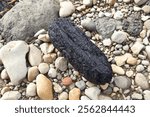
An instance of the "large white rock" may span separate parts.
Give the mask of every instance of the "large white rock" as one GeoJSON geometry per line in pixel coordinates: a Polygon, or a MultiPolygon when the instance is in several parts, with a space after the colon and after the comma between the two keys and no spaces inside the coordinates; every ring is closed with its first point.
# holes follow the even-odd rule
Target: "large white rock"
{"type": "Polygon", "coordinates": [[[0,57],[4,66],[5,67],[10,79],[14,86],[15,85],[16,85],[20,83],[25,77],[27,72],[26,59],[26,57],[25,59],[27,53],[29,49],[28,44],[27,46],[26,42],[22,41],[12,41],[8,43],[0,49],[0,57]]]}

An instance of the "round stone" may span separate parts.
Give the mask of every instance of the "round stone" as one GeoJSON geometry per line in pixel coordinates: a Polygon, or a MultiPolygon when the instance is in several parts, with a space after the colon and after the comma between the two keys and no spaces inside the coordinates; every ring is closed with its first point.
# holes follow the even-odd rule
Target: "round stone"
{"type": "Polygon", "coordinates": [[[91,0],[83,0],[83,4],[89,7],[91,7],[93,5],[93,1],[91,0]]]}
{"type": "Polygon", "coordinates": [[[142,7],[142,9],[146,14],[150,13],[150,6],[148,5],[146,5],[142,7]]]}
{"type": "Polygon", "coordinates": [[[48,72],[48,76],[52,78],[55,78],[57,75],[57,70],[53,68],[50,68],[48,72]]]}
{"type": "Polygon", "coordinates": [[[81,21],[81,23],[82,27],[86,29],[87,30],[91,31],[95,31],[96,30],[96,26],[94,22],[89,18],[87,18],[81,21]]]}
{"type": "Polygon", "coordinates": [[[149,31],[150,29],[150,18],[148,21],[147,19],[144,23],[144,25],[149,31]]]}
{"type": "Polygon", "coordinates": [[[62,84],[66,86],[68,86],[72,84],[72,79],[70,77],[66,77],[62,79],[62,84]]]}
{"type": "Polygon", "coordinates": [[[46,74],[49,70],[49,65],[46,63],[40,63],[38,67],[39,70],[41,74],[46,74]]]}
{"type": "Polygon", "coordinates": [[[137,63],[137,58],[135,58],[131,56],[132,57],[130,57],[127,59],[127,63],[131,65],[136,65],[137,63]]]}
{"type": "Polygon", "coordinates": [[[36,85],[34,83],[30,83],[27,87],[26,92],[26,96],[35,96],[36,94],[36,85]]]}
{"type": "Polygon", "coordinates": [[[57,93],[61,93],[63,91],[62,87],[58,84],[54,82],[53,83],[54,87],[54,91],[57,93]]]}
{"type": "Polygon", "coordinates": [[[114,18],[115,19],[117,19],[118,20],[123,18],[123,13],[121,11],[117,11],[116,13],[115,11],[114,18]]]}
{"type": "Polygon", "coordinates": [[[45,63],[47,63],[51,64],[53,62],[53,58],[52,58],[51,54],[45,54],[44,56],[43,54],[43,59],[45,63]]]}
{"type": "Polygon", "coordinates": [[[142,72],[144,70],[144,66],[142,65],[137,65],[136,70],[138,72],[142,72]]]}
{"type": "Polygon", "coordinates": [[[112,44],[111,39],[105,39],[102,41],[104,46],[109,46],[107,47],[111,46],[111,42],[112,44]]]}
{"type": "Polygon", "coordinates": [[[9,77],[7,72],[6,69],[3,69],[1,73],[1,78],[4,80],[8,79],[9,77]]]}
{"type": "Polygon", "coordinates": [[[145,101],[146,100],[150,100],[150,91],[148,90],[146,90],[143,92],[144,96],[145,101]]]}
{"type": "Polygon", "coordinates": [[[120,75],[124,75],[125,73],[124,69],[123,68],[118,66],[114,64],[111,65],[113,72],[114,73],[116,73],[120,75]]]}
{"type": "Polygon", "coordinates": [[[62,92],[58,97],[59,100],[67,100],[69,96],[70,95],[66,92],[62,92]]]}
{"type": "Polygon", "coordinates": [[[17,100],[21,98],[21,96],[20,92],[16,91],[8,91],[4,93],[1,99],[4,100],[17,100]]]}
{"type": "Polygon", "coordinates": [[[115,81],[116,86],[122,89],[126,89],[130,88],[131,84],[131,80],[128,78],[124,76],[118,76],[114,78],[114,83],[115,81]]]}

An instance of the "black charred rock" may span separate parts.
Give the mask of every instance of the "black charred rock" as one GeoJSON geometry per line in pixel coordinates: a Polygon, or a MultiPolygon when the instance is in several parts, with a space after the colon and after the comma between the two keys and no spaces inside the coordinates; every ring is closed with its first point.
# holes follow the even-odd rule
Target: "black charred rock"
{"type": "Polygon", "coordinates": [[[68,19],[64,18],[58,18],[51,24],[50,24],[48,32],[52,42],[55,48],[57,48],[72,65],[75,69],[79,71],[87,80],[95,84],[103,84],[108,83],[111,81],[112,77],[112,71],[110,63],[108,61],[106,56],[100,50],[97,46],[93,44],[87,36],[76,26],[68,19]]]}

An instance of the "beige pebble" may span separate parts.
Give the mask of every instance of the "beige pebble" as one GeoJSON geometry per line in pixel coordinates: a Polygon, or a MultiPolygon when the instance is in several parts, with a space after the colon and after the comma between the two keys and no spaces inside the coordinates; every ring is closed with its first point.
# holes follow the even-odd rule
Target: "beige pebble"
{"type": "Polygon", "coordinates": [[[69,100],[79,100],[80,98],[81,92],[79,88],[72,88],[74,89],[70,90],[69,95],[69,100]]]}
{"type": "Polygon", "coordinates": [[[136,65],[137,63],[137,58],[131,57],[130,56],[127,60],[127,63],[131,65],[136,65]]]}
{"type": "Polygon", "coordinates": [[[34,78],[35,80],[38,74],[39,74],[38,67],[36,66],[32,67],[31,66],[28,70],[28,81],[30,81],[30,82],[34,80],[34,78]]]}
{"type": "Polygon", "coordinates": [[[106,90],[108,88],[109,84],[107,83],[103,85],[100,85],[101,89],[106,90]]]}
{"type": "Polygon", "coordinates": [[[52,54],[45,54],[43,57],[44,62],[46,63],[50,63],[50,65],[53,61],[53,59],[51,55],[52,54]]]}
{"type": "Polygon", "coordinates": [[[62,92],[58,97],[59,100],[67,100],[69,95],[68,94],[67,92],[62,92]]]}
{"type": "Polygon", "coordinates": [[[39,70],[41,74],[44,74],[48,72],[49,70],[49,65],[46,63],[40,63],[38,67],[39,70]]]}
{"type": "Polygon", "coordinates": [[[114,73],[116,73],[120,75],[124,75],[125,73],[125,71],[123,70],[124,69],[114,64],[111,65],[113,72],[114,73]]]}
{"type": "Polygon", "coordinates": [[[50,42],[50,39],[48,34],[40,34],[38,37],[38,39],[44,42],[50,42]]]}
{"type": "Polygon", "coordinates": [[[37,93],[40,98],[40,99],[45,100],[52,100],[53,98],[53,93],[52,84],[51,80],[50,80],[45,76],[43,74],[39,74],[36,79],[37,89],[37,93]]]}
{"type": "Polygon", "coordinates": [[[72,79],[70,77],[66,77],[62,79],[62,84],[66,86],[70,85],[71,83],[72,85],[72,79]]]}

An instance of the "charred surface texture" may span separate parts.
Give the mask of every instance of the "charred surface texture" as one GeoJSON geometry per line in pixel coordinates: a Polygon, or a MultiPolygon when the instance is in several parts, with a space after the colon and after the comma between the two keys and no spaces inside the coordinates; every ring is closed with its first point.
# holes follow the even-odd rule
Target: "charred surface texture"
{"type": "Polygon", "coordinates": [[[50,23],[49,31],[49,35],[54,46],[54,47],[58,49],[76,70],[77,70],[89,81],[95,84],[102,84],[110,82],[112,77],[112,70],[110,65],[108,61],[107,62],[107,57],[102,53],[98,47],[92,43],[88,37],[77,27],[69,20],[64,18],[60,18],[55,20],[54,21],[51,25],[50,23]]]}

